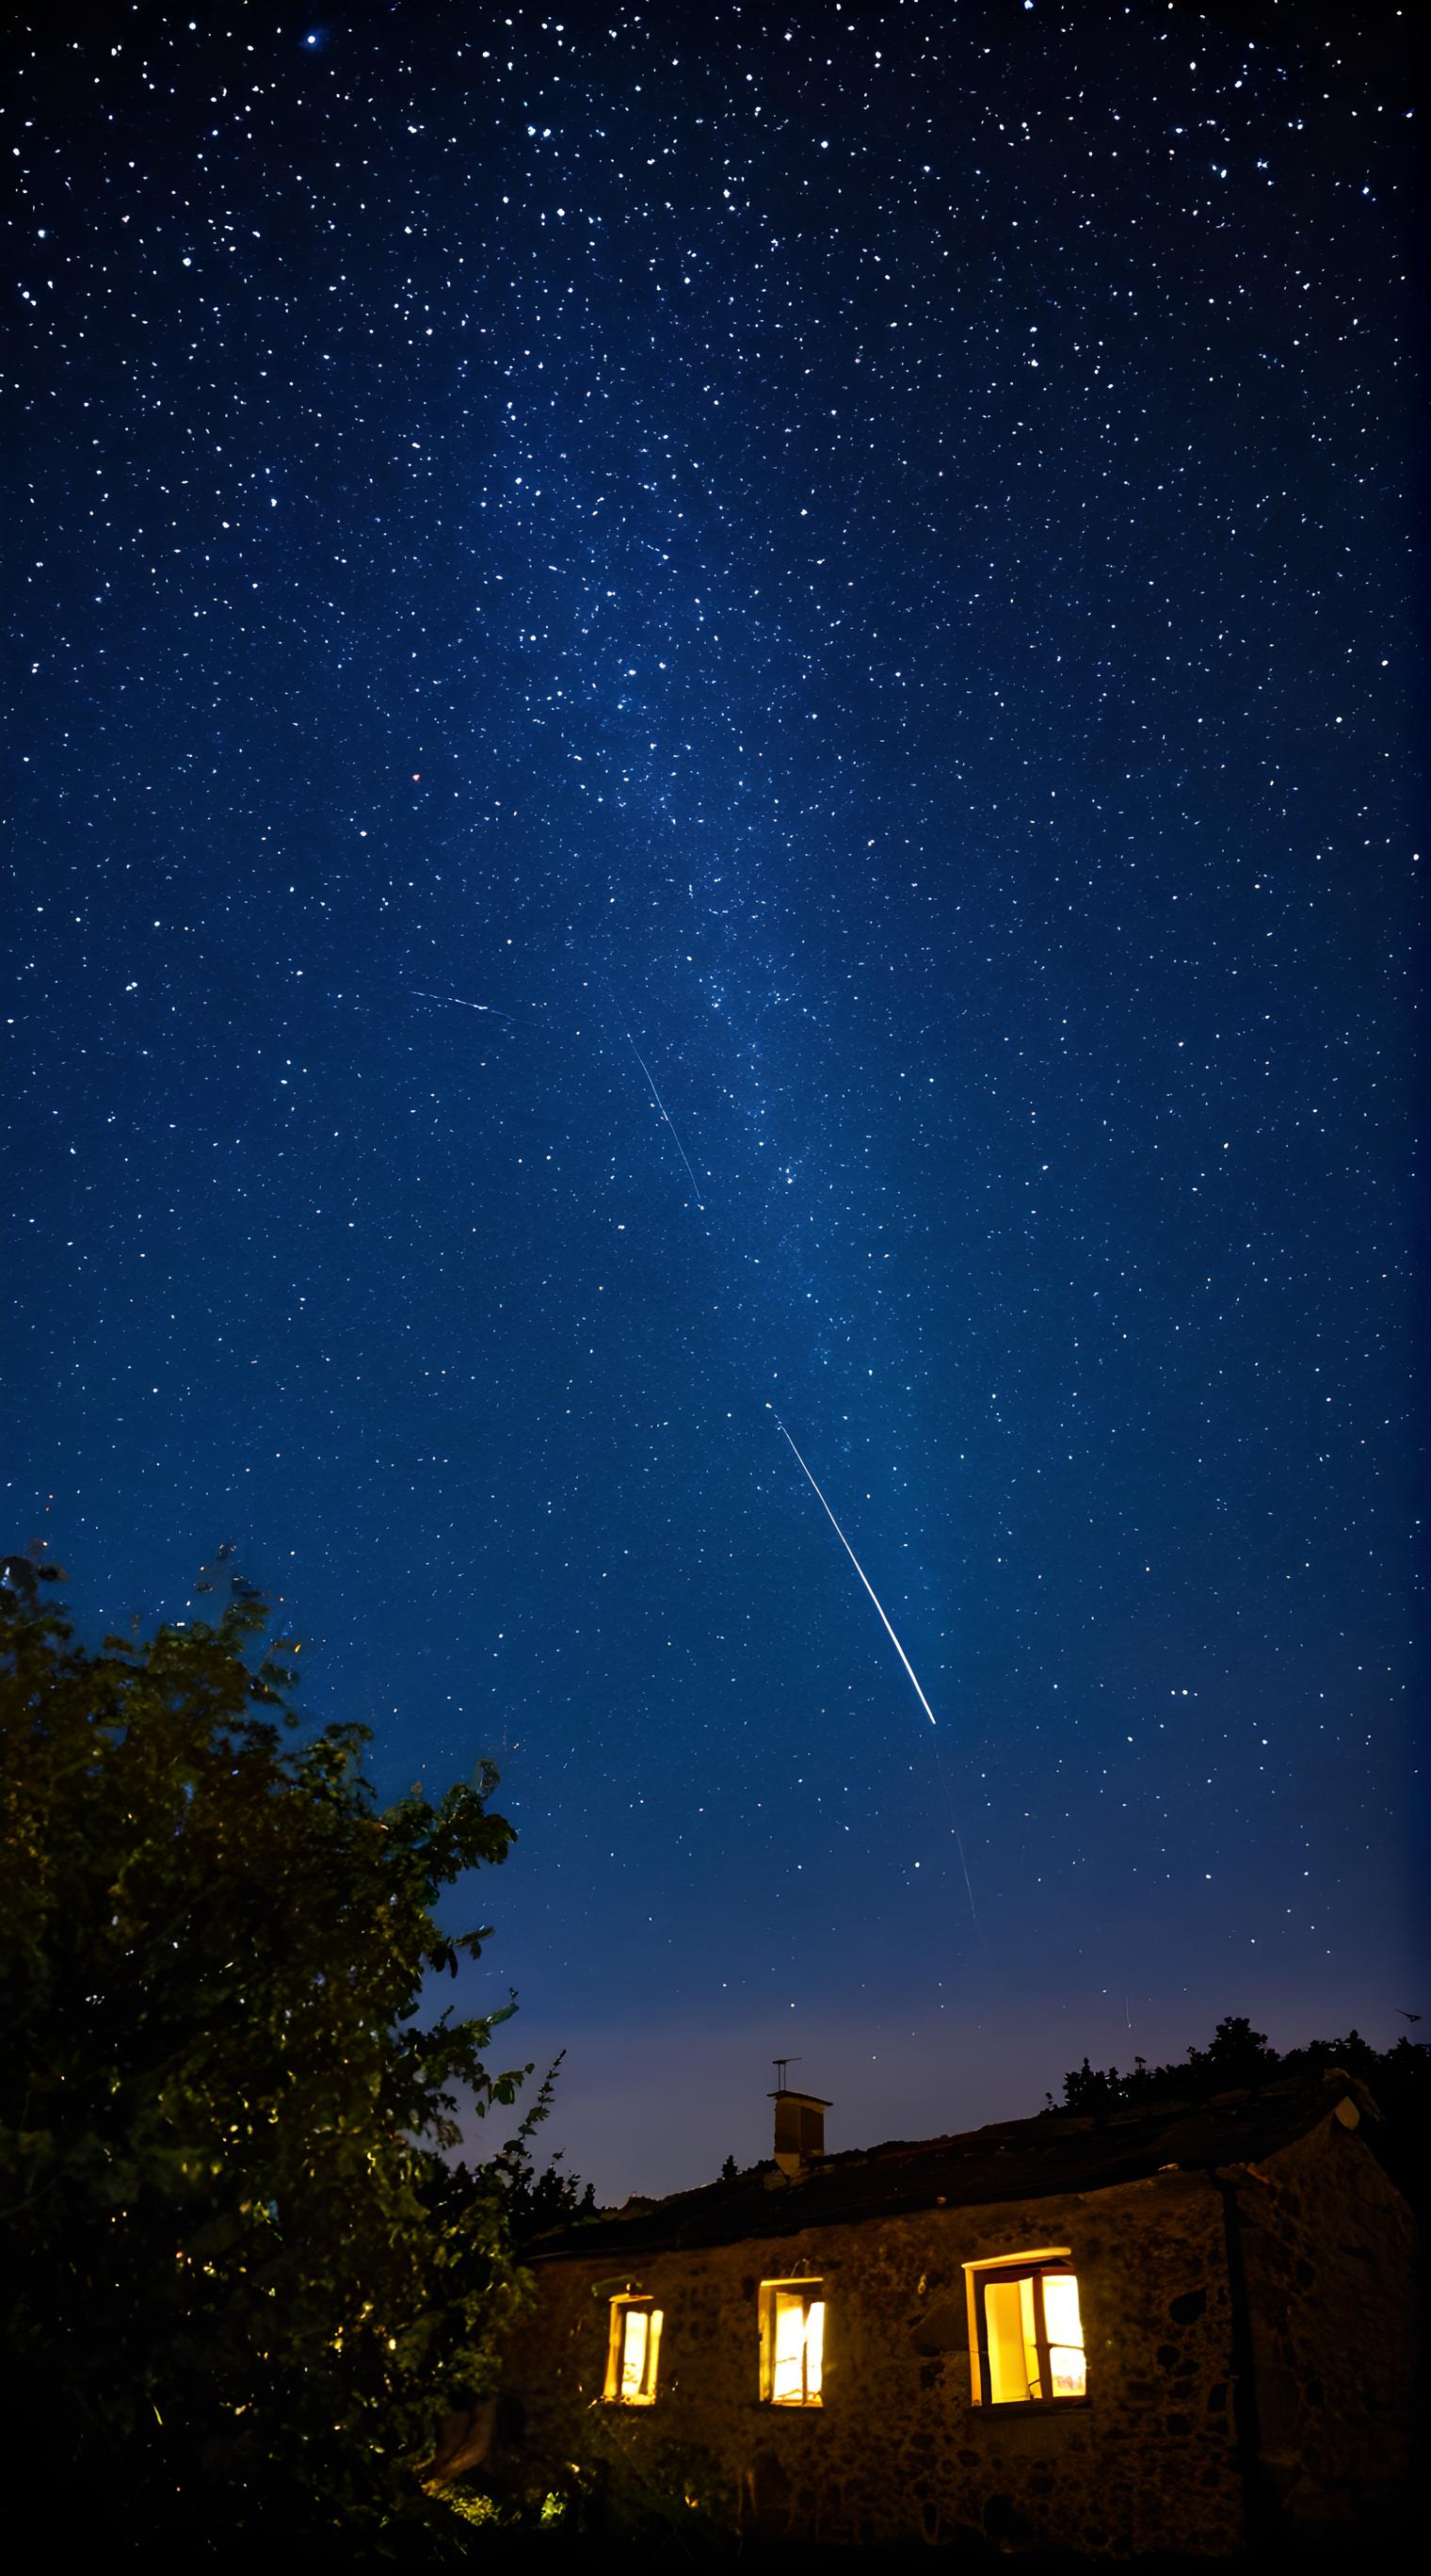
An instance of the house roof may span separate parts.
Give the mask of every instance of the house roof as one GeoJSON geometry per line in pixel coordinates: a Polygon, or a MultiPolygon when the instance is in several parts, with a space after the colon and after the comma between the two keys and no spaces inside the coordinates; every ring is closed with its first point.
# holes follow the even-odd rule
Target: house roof
{"type": "Polygon", "coordinates": [[[1319,2079],[1222,2094],[1206,2102],[1183,2101],[1093,2116],[1044,2115],[919,2142],[899,2141],[825,2157],[791,2180],[771,2163],[659,2201],[635,2200],[554,2232],[531,2247],[531,2259],[626,2256],[784,2236],[808,2227],[879,2218],[941,2206],[962,2207],[1098,2192],[1169,2169],[1196,2170],[1255,2162],[1303,2135],[1348,2098],[1375,2118],[1375,2108],[1361,2085],[1338,2069],[1327,2069],[1319,2079]]]}

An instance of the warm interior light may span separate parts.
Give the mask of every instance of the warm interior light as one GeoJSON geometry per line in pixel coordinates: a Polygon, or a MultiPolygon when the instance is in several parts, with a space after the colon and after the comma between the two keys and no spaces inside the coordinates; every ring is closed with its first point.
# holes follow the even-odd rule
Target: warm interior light
{"type": "Polygon", "coordinates": [[[635,2301],[619,2298],[612,2301],[612,2324],[605,2393],[608,2400],[634,2405],[653,2403],[655,2399],[662,2312],[648,2301],[635,2301]]]}
{"type": "Polygon", "coordinates": [[[1026,2276],[1009,2280],[989,2280],[984,2293],[991,2403],[1022,2402],[1042,2397],[1038,2358],[1032,2277],[1026,2276]]]}
{"type": "Polygon", "coordinates": [[[807,2312],[805,2350],[806,2382],[807,2399],[813,2400],[820,2395],[822,2386],[823,2334],[825,2308],[823,2300],[814,2300],[807,2312]]]}
{"type": "Polygon", "coordinates": [[[1076,2278],[1071,2271],[1032,2269],[1026,2272],[991,2270],[980,2275],[978,2289],[982,2326],[983,2399],[990,2404],[1034,2403],[1084,2397],[1087,2392],[1086,2360],[1076,2278]]]}
{"type": "Polygon", "coordinates": [[[801,2305],[784,2293],[777,2293],[775,2304],[775,2342],[772,2395],[776,2402],[800,2402],[804,2393],[804,2314],[801,2305]]]}
{"type": "Polygon", "coordinates": [[[821,2404],[823,2360],[824,2303],[817,2284],[769,2285],[767,2289],[768,2393],[771,2403],[796,2406],[821,2404]]]}
{"type": "Polygon", "coordinates": [[[1054,2396],[1083,2396],[1086,2392],[1086,2361],[1076,2278],[1070,2273],[1044,2275],[1042,2283],[1045,2324],[1054,2396]]]}
{"type": "Polygon", "coordinates": [[[622,2323],[622,2349],[620,2383],[620,2396],[627,2401],[644,2395],[649,2333],[648,2312],[635,2308],[627,2308],[622,2323]]]}

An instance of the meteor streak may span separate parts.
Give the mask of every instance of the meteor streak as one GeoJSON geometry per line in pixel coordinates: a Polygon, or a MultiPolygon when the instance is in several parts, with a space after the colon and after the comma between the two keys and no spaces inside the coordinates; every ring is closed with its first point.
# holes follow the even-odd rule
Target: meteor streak
{"type": "MultiPolygon", "coordinates": [[[[814,1475],[779,1415],[774,1414],[775,1421],[815,1493],[876,1610],[904,1668],[922,1708],[937,1736],[937,1721],[906,1653],[876,1593],[814,1475]]],[[[948,1787],[936,1742],[935,1760],[949,1810],[951,1833],[955,1841],[976,1936],[982,1940],[969,1873],[948,1787]]]]}
{"type": "Polygon", "coordinates": [[[811,1470],[780,1417],[775,1415],[776,1422],[817,1496],[873,1604],[892,1642],[931,1726],[937,1728],[937,1722],[916,1675],[877,1595],[811,1470]]]}
{"type": "Polygon", "coordinates": [[[501,1017],[505,1020],[512,1020],[514,1016],[489,1005],[468,1000],[464,997],[448,994],[437,994],[420,988],[406,987],[409,992],[420,998],[426,998],[441,1003],[448,1003],[490,1015],[501,1017]]]}
{"type": "Polygon", "coordinates": [[[704,1202],[696,1176],[648,1065],[636,1045],[630,1026],[622,1015],[622,1025],[637,1061],[645,1077],[660,1115],[667,1126],[691,1180],[698,1207],[704,1212],[704,1202]]]}

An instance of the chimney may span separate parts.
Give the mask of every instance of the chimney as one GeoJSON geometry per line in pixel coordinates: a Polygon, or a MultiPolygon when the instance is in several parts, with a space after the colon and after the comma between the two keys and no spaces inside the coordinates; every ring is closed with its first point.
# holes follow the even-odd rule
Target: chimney
{"type": "Polygon", "coordinates": [[[794,2179],[824,2157],[824,2111],[832,2106],[826,2100],[791,2088],[784,2082],[769,2096],[775,2103],[774,2160],[787,2177],[794,2179]]]}

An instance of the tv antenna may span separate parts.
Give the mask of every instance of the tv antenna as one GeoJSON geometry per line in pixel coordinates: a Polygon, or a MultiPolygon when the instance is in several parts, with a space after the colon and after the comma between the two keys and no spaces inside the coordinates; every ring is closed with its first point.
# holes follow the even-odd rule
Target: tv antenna
{"type": "Polygon", "coordinates": [[[778,2057],[773,2060],[777,2075],[777,2089],[782,2092],[788,2090],[787,2077],[788,2064],[803,2062],[797,2056],[792,2058],[778,2057]]]}

